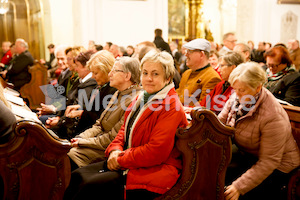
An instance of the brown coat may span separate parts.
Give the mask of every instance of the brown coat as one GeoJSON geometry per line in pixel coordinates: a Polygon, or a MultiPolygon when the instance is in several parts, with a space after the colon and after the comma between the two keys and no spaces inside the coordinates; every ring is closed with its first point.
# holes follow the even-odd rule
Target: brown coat
{"type": "MultiPolygon", "coordinates": [[[[210,66],[209,66],[200,70],[194,71],[190,69],[185,71],[182,77],[180,82],[179,87],[176,91],[177,92],[181,102],[184,106],[195,106],[195,102],[201,103],[198,101],[201,101],[221,80],[221,79],[218,73],[210,66]],[[187,90],[187,92],[188,96],[185,96],[185,90],[187,90]],[[190,98],[190,97],[194,97],[195,98],[190,98]],[[190,100],[194,99],[194,101],[190,100]]],[[[196,105],[197,106],[201,105],[199,104],[200,105],[196,105]]]]}
{"type": "Polygon", "coordinates": [[[100,117],[93,126],[92,128],[88,129],[76,137],[82,138],[79,143],[79,147],[72,148],[68,154],[71,159],[80,167],[88,165],[88,164],[104,160],[105,156],[105,150],[110,143],[114,139],[124,122],[124,114],[126,109],[129,105],[136,97],[139,93],[141,89],[136,86],[121,92],[119,91],[115,92],[111,100],[106,108],[102,113],[100,117]],[[113,101],[117,99],[117,102],[113,101]]]}

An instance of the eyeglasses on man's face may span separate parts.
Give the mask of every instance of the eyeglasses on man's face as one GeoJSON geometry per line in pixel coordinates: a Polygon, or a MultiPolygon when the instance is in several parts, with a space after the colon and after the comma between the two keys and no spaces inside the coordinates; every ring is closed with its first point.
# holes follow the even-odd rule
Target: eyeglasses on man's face
{"type": "Polygon", "coordinates": [[[199,49],[194,50],[186,49],[185,52],[187,54],[191,54],[196,52],[200,52],[204,50],[197,50],[199,49]]]}

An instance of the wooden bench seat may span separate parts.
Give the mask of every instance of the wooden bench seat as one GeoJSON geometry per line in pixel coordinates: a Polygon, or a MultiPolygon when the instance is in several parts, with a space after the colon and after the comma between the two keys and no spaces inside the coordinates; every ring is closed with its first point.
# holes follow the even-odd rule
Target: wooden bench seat
{"type": "Polygon", "coordinates": [[[3,199],[41,200],[42,199],[62,199],[65,190],[69,183],[71,174],[70,163],[67,153],[71,147],[71,144],[66,140],[59,139],[47,131],[42,125],[32,121],[19,121],[16,125],[13,138],[8,143],[0,145],[0,173],[4,186],[4,193],[3,199]]]}
{"type": "MultiPolygon", "coordinates": [[[[298,145],[299,150],[300,148],[300,107],[294,106],[292,106],[282,105],[289,117],[292,129],[292,132],[295,139],[298,145]]],[[[293,171],[293,174],[289,181],[288,188],[288,200],[299,200],[300,198],[300,167],[299,167],[293,171]]]]}
{"type": "Polygon", "coordinates": [[[191,113],[192,119],[191,126],[186,129],[178,129],[176,134],[177,138],[176,146],[183,155],[183,168],[181,176],[175,185],[166,193],[157,199],[172,200],[178,199],[183,200],[224,200],[225,173],[228,165],[231,159],[231,138],[234,133],[234,129],[222,124],[214,113],[209,110],[204,109],[200,109],[191,113]]]}

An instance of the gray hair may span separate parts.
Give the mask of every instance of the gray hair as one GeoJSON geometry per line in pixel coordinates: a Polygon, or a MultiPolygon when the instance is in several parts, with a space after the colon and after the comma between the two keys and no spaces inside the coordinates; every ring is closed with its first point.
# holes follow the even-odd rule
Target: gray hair
{"type": "Polygon", "coordinates": [[[168,53],[164,51],[162,52],[158,50],[154,49],[156,50],[150,50],[143,58],[141,62],[141,65],[142,69],[145,62],[147,62],[160,63],[164,71],[166,80],[170,78],[170,82],[172,82],[175,74],[175,70],[173,57],[168,53]]]}
{"type": "Polygon", "coordinates": [[[15,42],[20,42],[21,46],[22,46],[26,49],[28,49],[28,44],[24,39],[20,38],[19,38],[15,40],[17,41],[15,42]]]}
{"type": "Polygon", "coordinates": [[[253,89],[257,89],[258,86],[262,85],[266,82],[267,76],[266,78],[266,73],[258,63],[254,62],[247,62],[237,66],[230,74],[228,82],[232,85],[234,84],[234,82],[238,80],[245,83],[253,89]]]}
{"type": "Polygon", "coordinates": [[[54,53],[55,55],[56,56],[58,52],[64,52],[65,55],[65,50],[69,47],[65,45],[58,45],[55,49],[54,53]]]}
{"type": "Polygon", "coordinates": [[[124,72],[126,73],[130,72],[131,74],[131,76],[130,81],[136,84],[139,84],[140,82],[141,71],[140,70],[140,61],[139,63],[138,59],[126,56],[120,58],[115,62],[119,62],[121,65],[124,72]]]}
{"type": "Polygon", "coordinates": [[[236,52],[227,52],[226,54],[221,57],[221,59],[223,59],[227,64],[231,66],[233,65],[237,66],[245,61],[244,60],[244,59],[242,55],[236,52]]]}

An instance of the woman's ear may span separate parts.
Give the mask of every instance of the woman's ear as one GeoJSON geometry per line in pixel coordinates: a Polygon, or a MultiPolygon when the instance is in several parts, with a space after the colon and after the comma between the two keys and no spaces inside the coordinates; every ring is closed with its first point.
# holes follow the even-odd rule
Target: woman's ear
{"type": "Polygon", "coordinates": [[[261,84],[257,87],[256,91],[257,93],[260,92],[262,88],[262,84],[261,84]]]}
{"type": "Polygon", "coordinates": [[[131,72],[127,72],[125,77],[126,81],[130,81],[131,77],[131,72]]]}
{"type": "Polygon", "coordinates": [[[166,79],[166,84],[169,84],[171,79],[171,77],[170,77],[166,79]]]}

